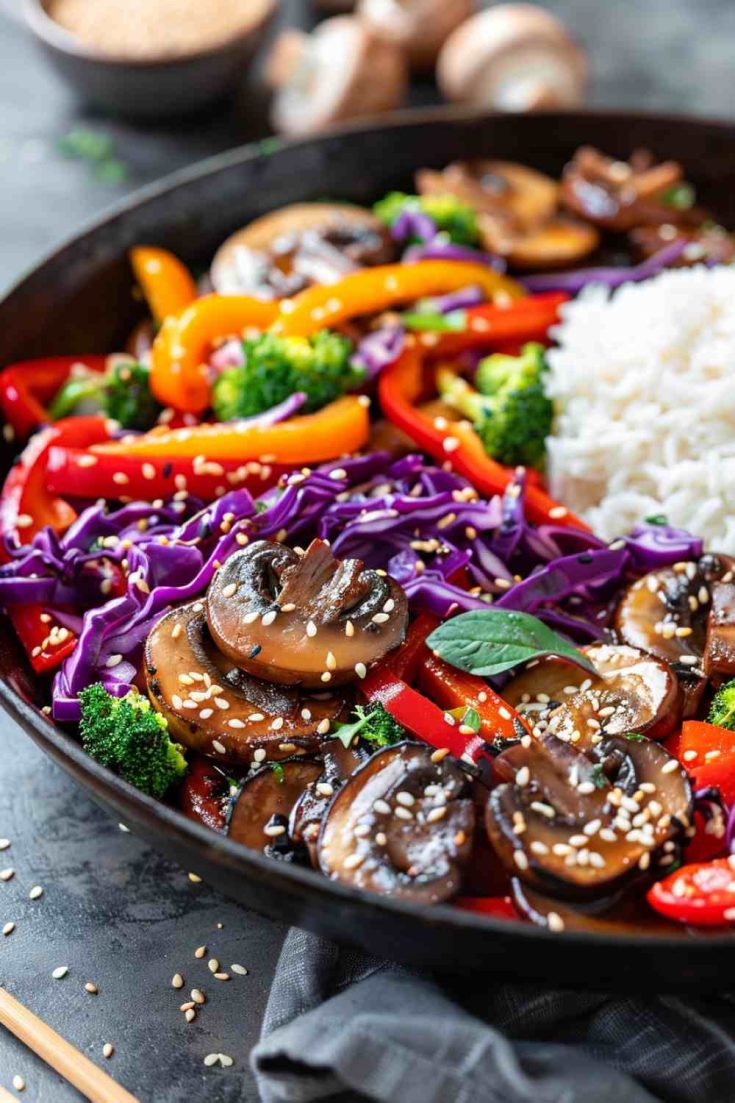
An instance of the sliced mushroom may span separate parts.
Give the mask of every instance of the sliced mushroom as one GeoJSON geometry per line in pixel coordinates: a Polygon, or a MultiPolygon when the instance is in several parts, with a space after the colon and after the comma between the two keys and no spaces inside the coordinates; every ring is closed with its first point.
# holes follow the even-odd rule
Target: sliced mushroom
{"type": "Polygon", "coordinates": [[[706,216],[700,208],[679,209],[665,200],[671,188],[682,183],[683,171],[679,163],[668,161],[656,165],[647,151],[640,151],[627,162],[615,160],[588,146],[580,148],[565,169],[562,180],[562,191],[564,203],[570,211],[602,228],[623,232],[642,226],[667,224],[698,225],[706,216]]]}
{"type": "Polygon", "coordinates": [[[615,629],[623,641],[671,664],[678,676],[684,692],[684,718],[695,715],[706,685],[706,677],[702,666],[708,614],[713,588],[720,583],[732,582],[735,561],[727,556],[707,553],[697,561],[684,562],[648,574],[631,585],[624,594],[616,610],[615,629]]]}
{"type": "Polygon", "coordinates": [[[172,734],[190,749],[226,762],[249,763],[256,751],[264,751],[269,759],[281,759],[293,754],[296,748],[312,749],[318,747],[331,724],[344,709],[345,699],[339,694],[305,695],[298,690],[264,683],[243,673],[218,653],[207,631],[203,603],[195,602],[172,611],[162,618],[149,634],[145,652],[145,670],[148,693],[155,708],[167,717],[172,734]]]}
{"type": "Polygon", "coordinates": [[[220,293],[247,293],[269,298],[280,298],[293,295],[313,284],[333,283],[358,268],[390,262],[394,254],[389,232],[370,211],[354,205],[322,202],[293,204],[256,219],[227,239],[215,254],[210,273],[214,289],[220,293]]]}
{"type": "Polygon", "coordinates": [[[320,762],[303,759],[290,760],[262,767],[245,780],[232,802],[226,833],[230,838],[250,849],[264,851],[272,856],[281,857],[294,855],[294,841],[289,831],[289,822],[292,811],[306,789],[320,777],[323,768],[320,762]]]}
{"type": "Polygon", "coordinates": [[[460,887],[462,871],[470,856],[475,812],[465,775],[449,758],[433,763],[430,749],[420,744],[401,743],[376,753],[352,777],[334,798],[321,829],[318,844],[319,867],[330,878],[384,895],[391,895],[426,903],[437,903],[454,895],[460,887]]]}
{"type": "Polygon", "coordinates": [[[659,864],[665,866],[675,861],[681,841],[691,824],[692,798],[686,771],[662,746],[642,736],[606,738],[598,745],[586,734],[580,742],[585,751],[548,733],[507,750],[495,761],[500,777],[514,777],[490,793],[486,813],[487,833],[506,867],[523,881],[551,895],[573,899],[607,895],[659,864]]]}
{"type": "Polygon", "coordinates": [[[518,878],[512,878],[512,899],[521,914],[536,925],[554,931],[589,931],[607,935],[640,936],[642,930],[649,934],[678,935],[683,936],[687,934],[680,924],[668,922],[646,905],[645,901],[631,894],[618,895],[610,899],[597,900],[585,905],[575,901],[574,906],[541,893],[525,884],[518,878]]]}
{"type": "Polygon", "coordinates": [[[735,676],[735,583],[720,581],[713,586],[706,631],[704,658],[704,671],[708,678],[716,683],[735,676]]]}
{"type": "Polygon", "coordinates": [[[674,226],[670,221],[661,225],[638,227],[630,232],[629,239],[635,253],[642,259],[647,259],[668,246],[676,239],[683,239],[688,243],[681,255],[671,262],[670,267],[682,267],[705,263],[715,265],[735,263],[735,236],[721,226],[706,224],[699,227],[674,226]]]}
{"type": "Polygon", "coordinates": [[[238,666],[269,682],[325,689],[364,677],[366,669],[403,641],[409,616],[404,590],[389,576],[366,568],[360,559],[338,560],[324,541],[314,540],[302,555],[283,545],[267,541],[257,541],[229,558],[211,583],[207,599],[207,618],[210,631],[219,649],[238,666]]]}
{"type": "Polygon", "coordinates": [[[377,35],[395,43],[404,50],[413,69],[419,71],[426,71],[434,65],[440,49],[446,39],[473,11],[473,0],[358,0],[356,14],[373,29],[377,35]]]}
{"type": "Polygon", "coordinates": [[[477,209],[483,247],[506,258],[514,266],[528,268],[569,265],[589,254],[599,244],[599,233],[589,224],[558,214],[559,187],[556,181],[530,168],[510,162],[480,160],[452,164],[441,172],[422,170],[417,174],[417,188],[423,194],[451,194],[477,209]]]}
{"type": "Polygon", "coordinates": [[[290,834],[294,841],[307,846],[313,864],[317,866],[316,844],[322,820],[334,795],[357,769],[367,761],[371,752],[363,745],[354,745],[347,748],[338,738],[325,742],[322,749],[323,772],[303,793],[292,809],[289,827],[290,834]]]}
{"type": "Polygon", "coordinates": [[[440,53],[437,68],[437,79],[444,96],[449,100],[502,111],[525,111],[543,108],[570,108],[581,102],[587,81],[587,64],[585,56],[558,19],[537,5],[504,3],[482,11],[468,19],[450,35],[440,53]]]}
{"type": "Polygon", "coordinates": [[[271,114],[274,130],[292,136],[302,136],[319,131],[332,124],[353,118],[381,113],[398,107],[404,99],[408,77],[406,57],[399,44],[378,35],[360,19],[347,15],[324,20],[311,35],[302,35],[299,45],[291,33],[286,67],[282,65],[276,75],[278,83],[271,114]]]}
{"type": "Polygon", "coordinates": [[[653,739],[665,739],[680,722],[683,700],[679,683],[669,664],[629,645],[594,644],[581,649],[598,670],[595,678],[580,667],[555,657],[543,659],[516,676],[503,690],[503,697],[532,721],[560,737],[576,741],[572,734],[579,731],[596,732],[598,740],[607,734],[643,733],[653,739]]]}

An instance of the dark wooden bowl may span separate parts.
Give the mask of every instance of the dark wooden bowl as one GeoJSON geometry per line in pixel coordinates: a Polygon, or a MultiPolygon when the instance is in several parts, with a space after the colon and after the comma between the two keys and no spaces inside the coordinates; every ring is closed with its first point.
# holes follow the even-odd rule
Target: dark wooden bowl
{"type": "Polygon", "coordinates": [[[110,113],[141,118],[169,117],[198,111],[233,93],[243,78],[275,14],[277,6],[275,0],[248,29],[217,47],[181,56],[140,60],[109,57],[86,46],[47,15],[46,0],[22,0],[22,12],[27,25],[53,66],[84,100],[110,113]]]}
{"type": "MultiPolygon", "coordinates": [[[[118,349],[139,315],[125,252],[134,242],[168,245],[194,267],[203,266],[225,236],[250,219],[287,202],[331,196],[363,203],[393,188],[410,188],[413,170],[473,155],[516,159],[556,174],[579,144],[591,142],[622,159],[638,146],[650,147],[658,157],[682,160],[702,199],[724,222],[735,226],[735,125],[615,113],[482,116],[460,110],[402,115],[385,124],[369,124],[298,143],[245,148],[215,158],[149,188],[64,245],[27,275],[0,303],[0,364],[41,354],[89,352],[118,349]]],[[[485,920],[445,907],[430,909],[362,893],[331,882],[316,873],[269,860],[221,838],[168,807],[144,797],[85,756],[71,734],[55,726],[38,710],[48,690],[33,677],[6,622],[0,635],[0,700],[32,738],[100,803],[149,842],[250,908],[382,955],[442,970],[632,990],[730,988],[735,963],[735,937],[720,934],[695,937],[607,936],[568,933],[554,934],[520,923],[485,920]]]]}

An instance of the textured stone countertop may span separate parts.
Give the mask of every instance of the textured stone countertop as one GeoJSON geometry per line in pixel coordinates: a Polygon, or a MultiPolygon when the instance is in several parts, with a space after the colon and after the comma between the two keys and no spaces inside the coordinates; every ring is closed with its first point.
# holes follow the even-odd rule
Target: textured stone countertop
{"type": "MultiPolygon", "coordinates": [[[[0,982],[105,1067],[145,1103],[249,1103],[257,1098],[246,1057],[257,1035],[284,929],[236,906],[202,884],[191,884],[185,873],[114,824],[5,717],[0,717],[0,836],[11,839],[11,847],[0,855],[0,868],[13,867],[16,875],[0,886],[0,925],[14,920],[17,930],[0,941],[0,982]],[[202,944],[226,966],[238,961],[250,971],[226,984],[216,982],[193,951],[202,944]],[[178,1006],[193,986],[205,986],[209,999],[195,1023],[186,1025],[178,1006]],[[230,1070],[205,1069],[201,1058],[213,1049],[230,1054],[236,1062],[230,1070]],[[170,979],[177,970],[185,976],[185,989],[174,991],[170,979]],[[105,1063],[100,1053],[107,1040],[115,1046],[115,1055],[105,1063]],[[64,964],[70,969],[62,980],[52,980],[51,971],[64,964]],[[84,992],[86,980],[99,986],[98,996],[84,992]],[[44,895],[31,902],[29,891],[42,885],[44,895]]],[[[187,163],[263,134],[264,124],[253,97],[246,91],[238,107],[182,123],[141,127],[85,115],[17,27],[0,16],[0,290],[6,286],[51,245],[130,190],[187,163]],[[112,134],[129,174],[124,184],[106,185],[94,179],[85,164],[60,158],[54,143],[78,123],[112,134]]],[[[560,13],[593,54],[594,103],[716,115],[733,113],[735,6],[722,0],[620,0],[614,4],[556,0],[546,6],[560,13]]],[[[10,1088],[13,1074],[24,1075],[28,1103],[70,1103],[80,1097],[4,1031],[0,1031],[0,1084],[10,1088]]],[[[414,102],[432,101],[431,88],[414,89],[414,102]]],[[[292,0],[285,14],[301,21],[307,17],[292,0]]]]}

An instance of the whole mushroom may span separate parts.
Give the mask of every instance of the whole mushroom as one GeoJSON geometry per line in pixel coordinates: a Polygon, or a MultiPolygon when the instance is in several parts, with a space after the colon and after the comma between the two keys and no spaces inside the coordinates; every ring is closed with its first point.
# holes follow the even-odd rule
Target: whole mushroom
{"type": "Polygon", "coordinates": [[[399,45],[406,53],[412,68],[417,71],[428,71],[435,63],[440,49],[447,38],[460,24],[472,14],[474,7],[473,0],[358,0],[356,14],[380,36],[399,45]]]}
{"type": "Polygon", "coordinates": [[[481,12],[469,18],[450,35],[442,48],[438,60],[437,77],[441,92],[451,101],[504,110],[527,110],[556,107],[573,107],[581,102],[587,82],[588,68],[585,56],[561,22],[548,12],[532,4],[503,4],[481,12]]]}
{"type": "Polygon", "coordinates": [[[272,123],[277,132],[293,136],[302,136],[315,133],[333,124],[353,118],[377,114],[397,108],[404,99],[407,85],[407,60],[399,43],[377,35],[371,27],[357,17],[344,15],[327,19],[310,35],[289,31],[288,38],[276,42],[268,69],[270,81],[276,88],[272,109],[272,123]]]}

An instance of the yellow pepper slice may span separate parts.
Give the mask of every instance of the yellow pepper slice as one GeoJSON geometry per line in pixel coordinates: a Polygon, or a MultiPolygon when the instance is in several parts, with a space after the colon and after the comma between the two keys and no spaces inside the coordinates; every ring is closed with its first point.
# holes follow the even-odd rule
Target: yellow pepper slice
{"type": "Polygon", "coordinates": [[[168,316],[179,313],[197,297],[197,290],[195,282],[191,274],[184,264],[172,253],[162,248],[149,246],[136,246],[129,251],[129,258],[136,280],[140,287],[155,321],[160,324],[168,316]]]}
{"type": "Polygon", "coordinates": [[[480,286],[489,299],[505,298],[516,299],[525,295],[525,291],[516,281],[483,265],[461,261],[427,260],[414,263],[403,263],[362,269],[345,277],[335,284],[311,286],[292,299],[281,301],[279,315],[273,326],[274,332],[284,336],[308,336],[325,327],[330,327],[356,316],[375,314],[400,304],[426,297],[448,293],[472,285],[480,286]]]}
{"type": "Polygon", "coordinates": [[[260,426],[248,420],[217,423],[205,423],[189,428],[157,429],[137,437],[109,443],[91,449],[99,454],[146,458],[163,457],[174,459],[201,456],[209,461],[226,460],[255,460],[299,466],[322,462],[357,451],[367,443],[369,432],[369,401],[363,396],[350,395],[339,398],[315,413],[295,417],[274,425],[260,426]]]}

